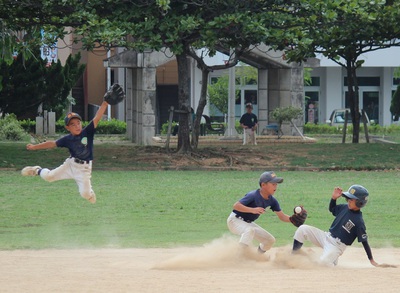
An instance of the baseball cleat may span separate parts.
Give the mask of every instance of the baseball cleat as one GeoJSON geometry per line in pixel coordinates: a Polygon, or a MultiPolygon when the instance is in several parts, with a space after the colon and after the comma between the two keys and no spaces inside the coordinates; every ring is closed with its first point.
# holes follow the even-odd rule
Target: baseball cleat
{"type": "Polygon", "coordinates": [[[38,175],[38,171],[42,168],[39,166],[30,166],[26,167],[21,170],[21,174],[24,176],[34,176],[38,175]]]}

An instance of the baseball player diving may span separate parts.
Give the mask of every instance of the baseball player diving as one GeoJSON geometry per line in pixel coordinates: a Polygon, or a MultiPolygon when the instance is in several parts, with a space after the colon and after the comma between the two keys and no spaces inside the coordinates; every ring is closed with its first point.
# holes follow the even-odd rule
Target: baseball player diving
{"type": "Polygon", "coordinates": [[[38,166],[29,166],[22,169],[21,174],[24,176],[39,176],[49,182],[66,179],[74,179],[78,186],[80,195],[91,203],[96,203],[96,196],[92,188],[91,182],[91,178],[93,154],[93,142],[96,127],[107,109],[108,105],[114,105],[122,101],[125,97],[123,90],[118,84],[114,84],[104,95],[104,100],[90,123],[84,129],[82,126],[82,119],[79,114],[72,112],[68,113],[64,119],[65,127],[69,132],[69,134],[55,141],[51,140],[36,144],[28,144],[26,147],[27,150],[38,150],[49,149],[57,147],[66,147],[69,151],[70,157],[66,159],[62,165],[52,170],[38,166]]]}

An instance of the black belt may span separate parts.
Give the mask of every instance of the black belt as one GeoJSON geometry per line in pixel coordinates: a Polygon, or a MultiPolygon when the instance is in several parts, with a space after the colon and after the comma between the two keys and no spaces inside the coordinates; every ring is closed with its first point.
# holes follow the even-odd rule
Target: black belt
{"type": "Polygon", "coordinates": [[[85,160],[81,160],[77,158],[73,158],[75,163],[82,164],[87,164],[91,161],[85,160]]]}
{"type": "Polygon", "coordinates": [[[248,223],[252,223],[254,221],[244,219],[244,218],[236,214],[235,213],[235,217],[248,223]]]}

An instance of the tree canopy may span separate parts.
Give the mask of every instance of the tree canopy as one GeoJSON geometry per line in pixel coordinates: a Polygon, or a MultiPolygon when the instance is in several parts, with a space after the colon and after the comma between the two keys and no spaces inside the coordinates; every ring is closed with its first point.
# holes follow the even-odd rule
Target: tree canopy
{"type": "Polygon", "coordinates": [[[80,54],[68,57],[64,66],[59,61],[48,66],[47,60],[41,59],[39,51],[35,50],[32,54],[36,57],[25,60],[20,53],[10,65],[4,61],[0,62],[0,70],[2,77],[0,81],[2,88],[0,92],[0,111],[3,115],[7,113],[11,113],[15,114],[17,118],[22,119],[35,118],[38,114],[38,106],[42,105],[43,110],[52,111],[56,112],[58,118],[61,116],[67,105],[67,98],[72,88],[84,70],[85,66],[79,64],[80,58],[80,54]]]}

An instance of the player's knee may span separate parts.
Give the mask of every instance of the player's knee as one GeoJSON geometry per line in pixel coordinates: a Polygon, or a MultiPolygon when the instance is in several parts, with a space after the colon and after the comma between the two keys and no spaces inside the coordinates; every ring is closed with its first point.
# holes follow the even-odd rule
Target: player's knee
{"type": "Polygon", "coordinates": [[[272,248],[276,241],[277,240],[273,237],[271,237],[266,241],[265,241],[261,244],[261,248],[262,250],[267,251],[272,248]]]}
{"type": "Polygon", "coordinates": [[[296,230],[293,238],[303,243],[306,238],[307,234],[306,232],[309,226],[304,224],[299,227],[298,226],[297,230],[296,230]]]}
{"type": "Polygon", "coordinates": [[[49,169],[42,169],[39,174],[44,180],[48,182],[52,182],[56,180],[56,178],[52,172],[51,173],[49,169]]]}
{"type": "Polygon", "coordinates": [[[254,238],[256,232],[255,228],[250,228],[246,230],[245,234],[252,238],[254,238]]]}

